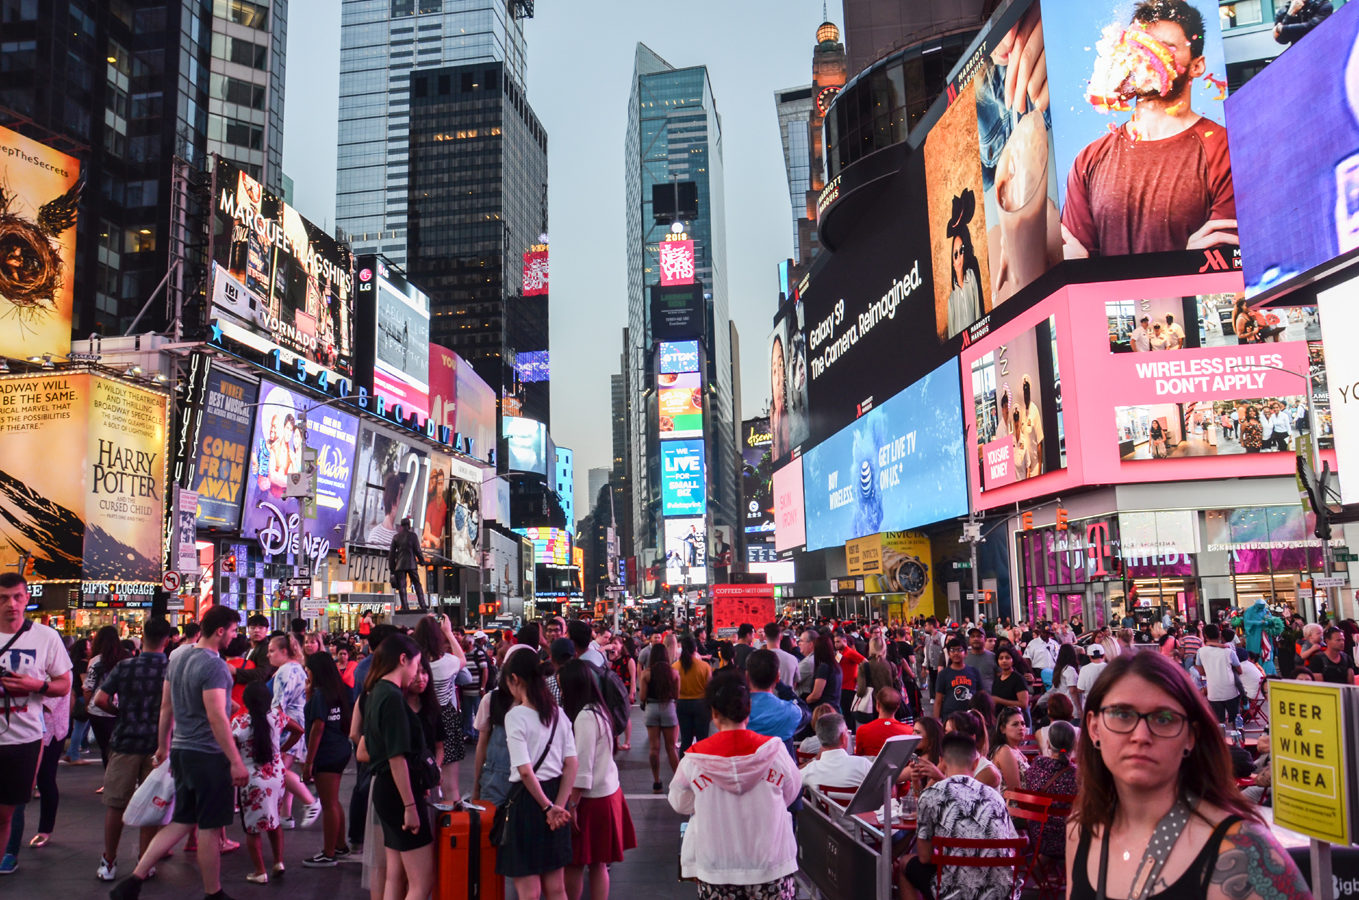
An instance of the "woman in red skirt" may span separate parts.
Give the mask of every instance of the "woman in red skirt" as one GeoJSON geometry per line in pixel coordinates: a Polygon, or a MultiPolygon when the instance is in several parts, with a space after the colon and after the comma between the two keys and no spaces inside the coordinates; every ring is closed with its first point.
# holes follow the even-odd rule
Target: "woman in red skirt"
{"type": "Polygon", "coordinates": [[[623,861],[624,852],[636,846],[636,837],[613,757],[615,745],[611,719],[591,668],[579,660],[572,660],[557,672],[563,710],[573,723],[579,766],[569,804],[573,816],[572,863],[566,870],[566,887],[569,900],[580,900],[584,888],[585,869],[589,869],[592,900],[607,900],[610,886],[607,864],[623,861]]]}

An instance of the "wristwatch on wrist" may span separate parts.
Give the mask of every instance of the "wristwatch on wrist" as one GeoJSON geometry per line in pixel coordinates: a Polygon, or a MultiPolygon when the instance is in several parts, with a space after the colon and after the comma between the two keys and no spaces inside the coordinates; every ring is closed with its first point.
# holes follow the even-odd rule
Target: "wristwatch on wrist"
{"type": "Polygon", "coordinates": [[[36,692],[43,696],[47,696],[49,692],[51,684],[50,678],[49,680],[45,680],[41,688],[36,692]]]}

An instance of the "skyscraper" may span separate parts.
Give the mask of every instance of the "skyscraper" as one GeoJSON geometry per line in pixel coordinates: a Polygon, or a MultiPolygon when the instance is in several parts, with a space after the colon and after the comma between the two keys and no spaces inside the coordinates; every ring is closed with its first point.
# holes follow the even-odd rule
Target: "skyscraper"
{"type": "Polygon", "coordinates": [[[789,190],[793,227],[793,260],[801,260],[798,221],[806,217],[806,194],[810,186],[809,120],[813,106],[812,85],[777,90],[774,95],[789,190]]]}
{"type": "Polygon", "coordinates": [[[458,352],[498,394],[504,414],[521,414],[550,425],[548,287],[545,274],[531,285],[525,282],[526,255],[544,257],[548,249],[541,243],[547,227],[547,135],[524,96],[523,88],[500,62],[418,70],[411,78],[408,273],[432,297],[431,340],[458,352]]]}
{"type": "Polygon", "coordinates": [[[600,489],[609,484],[611,473],[611,469],[606,467],[595,467],[588,470],[587,492],[587,496],[593,503],[593,498],[597,496],[600,489]]]}
{"type": "Polygon", "coordinates": [[[658,411],[654,377],[656,341],[650,314],[650,288],[660,282],[659,249],[670,223],[657,223],[652,204],[652,185],[693,181],[697,195],[697,217],[682,223],[684,232],[693,243],[694,279],[703,287],[706,421],[703,428],[709,524],[730,525],[736,521],[739,503],[735,495],[736,452],[733,421],[721,124],[706,66],[675,68],[644,45],[637,44],[631,88],[625,149],[626,218],[629,306],[628,372],[635,377],[632,396],[646,395],[648,399],[633,404],[628,427],[631,436],[634,550],[649,566],[663,554],[660,451],[656,421],[658,411]]]}
{"type": "MultiPolygon", "coordinates": [[[[164,277],[174,254],[199,240],[171,227],[173,209],[184,210],[189,228],[201,214],[183,188],[175,201],[172,159],[178,157],[202,173],[210,169],[210,154],[219,153],[263,182],[269,191],[282,194],[283,91],[287,32],[287,0],[174,1],[156,6],[83,0],[6,0],[0,13],[0,124],[80,159],[85,186],[79,199],[72,330],[78,335],[123,333],[164,277]]],[[[172,295],[192,288],[202,270],[178,271],[167,286],[172,295]]],[[[166,305],[156,302],[139,323],[138,328],[164,330],[166,305]]]]}
{"type": "Polygon", "coordinates": [[[526,48],[521,19],[532,15],[532,2],[512,0],[343,0],[336,210],[337,224],[350,236],[356,253],[381,252],[403,268],[407,263],[407,223],[409,178],[407,141],[410,107],[411,72],[463,63],[501,63],[519,86],[526,81],[526,48]]]}
{"type": "Polygon", "coordinates": [[[574,533],[576,524],[574,516],[574,454],[570,448],[556,447],[554,469],[553,485],[560,499],[565,516],[567,530],[574,533]]]}

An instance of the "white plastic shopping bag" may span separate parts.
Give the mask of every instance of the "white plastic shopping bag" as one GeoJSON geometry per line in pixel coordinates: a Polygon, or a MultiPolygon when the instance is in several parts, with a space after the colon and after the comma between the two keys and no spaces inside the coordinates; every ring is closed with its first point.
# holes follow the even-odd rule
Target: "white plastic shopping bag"
{"type": "Polygon", "coordinates": [[[169,824],[174,808],[175,787],[168,759],[154,769],[137,789],[124,812],[123,819],[125,825],[133,827],[163,826],[169,824]]]}

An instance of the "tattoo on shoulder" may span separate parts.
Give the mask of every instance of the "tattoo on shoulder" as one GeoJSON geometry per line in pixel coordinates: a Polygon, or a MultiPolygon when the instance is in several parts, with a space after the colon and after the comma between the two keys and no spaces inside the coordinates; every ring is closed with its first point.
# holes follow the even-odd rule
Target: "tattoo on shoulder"
{"type": "Polygon", "coordinates": [[[1225,839],[1210,881],[1218,885],[1228,900],[1311,900],[1312,895],[1292,858],[1279,847],[1265,827],[1255,822],[1244,822],[1230,830],[1225,839]]]}

